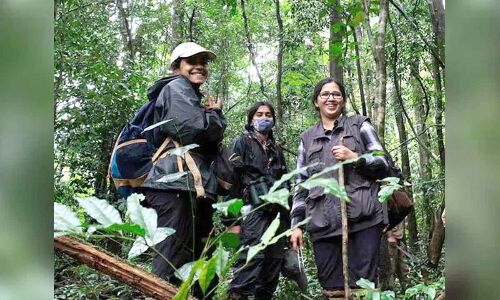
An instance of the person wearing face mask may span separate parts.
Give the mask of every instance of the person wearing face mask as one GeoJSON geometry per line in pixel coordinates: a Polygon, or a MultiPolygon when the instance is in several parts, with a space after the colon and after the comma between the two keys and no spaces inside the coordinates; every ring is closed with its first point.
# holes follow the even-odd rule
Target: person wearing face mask
{"type": "Polygon", "coordinates": [[[153,144],[157,147],[164,143],[168,144],[154,166],[150,171],[141,187],[145,195],[144,206],[154,208],[158,215],[157,226],[173,228],[176,232],[154,247],[164,256],[154,255],[151,272],[175,284],[181,284],[180,280],[174,276],[174,270],[198,258],[203,248],[202,239],[208,236],[212,226],[212,216],[213,210],[211,206],[217,195],[217,182],[213,172],[213,162],[217,154],[217,144],[222,141],[226,123],[222,110],[222,101],[215,102],[208,97],[208,104],[202,105],[201,101],[203,97],[199,87],[206,82],[208,74],[208,62],[216,57],[214,53],[193,42],[178,44],[171,54],[171,68],[174,74],[156,81],[148,90],[148,96],[151,101],[155,101],[154,119],[152,124],[164,123],[152,129],[153,144]],[[170,155],[166,152],[177,147],[190,145],[197,144],[196,148],[190,150],[182,156],[170,155]],[[176,173],[183,175],[166,181],[167,176],[176,173]]]}
{"type": "MultiPolygon", "coordinates": [[[[230,160],[237,175],[238,196],[244,199],[245,205],[242,211],[250,211],[263,203],[259,197],[267,192],[274,182],[287,172],[285,161],[282,151],[275,143],[272,130],[275,119],[275,112],[273,106],[268,102],[258,102],[249,109],[244,133],[235,139],[232,149],[233,153],[230,160]]],[[[230,294],[230,299],[248,299],[251,295],[258,299],[271,299],[278,284],[279,275],[287,242],[286,238],[282,238],[277,243],[270,245],[260,252],[245,266],[247,255],[247,250],[241,254],[234,266],[234,277],[229,286],[230,294]]],[[[258,244],[264,232],[280,212],[280,225],[277,232],[284,232],[289,226],[289,212],[281,206],[276,204],[269,204],[262,208],[247,214],[240,225],[233,227],[230,231],[240,233],[240,246],[252,246],[258,244]]]]}
{"type": "MultiPolygon", "coordinates": [[[[332,78],[326,78],[318,83],[314,89],[312,101],[320,117],[318,123],[301,134],[297,160],[297,168],[314,165],[296,176],[296,184],[298,185],[325,168],[349,159],[355,159],[364,154],[383,149],[375,130],[367,117],[358,115],[347,116],[344,111],[347,99],[343,85],[332,78]]],[[[387,160],[384,156],[368,156],[344,167],[344,177],[345,189],[350,200],[347,207],[349,237],[348,244],[349,284],[351,288],[357,288],[356,281],[363,277],[377,284],[377,275],[380,241],[383,225],[388,223],[387,206],[378,201],[379,184],[376,180],[388,176],[389,168],[387,160]]],[[[309,232],[313,247],[319,281],[324,291],[324,299],[340,297],[339,292],[343,294],[344,284],[342,265],[342,235],[340,199],[330,194],[326,194],[321,186],[310,189],[296,189],[293,198],[293,204],[291,212],[292,224],[296,224],[308,216],[312,218],[304,228],[309,232]]],[[[303,228],[296,228],[290,238],[293,250],[303,246],[303,228]]],[[[332,171],[325,175],[338,179],[338,171],[332,171]]]]}

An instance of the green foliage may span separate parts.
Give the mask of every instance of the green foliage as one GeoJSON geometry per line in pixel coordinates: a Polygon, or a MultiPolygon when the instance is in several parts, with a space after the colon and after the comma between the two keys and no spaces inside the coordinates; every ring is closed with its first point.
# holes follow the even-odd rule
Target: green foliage
{"type": "Polygon", "coordinates": [[[383,203],[387,201],[392,195],[395,191],[403,187],[399,184],[400,179],[397,177],[388,177],[377,181],[385,183],[380,189],[378,193],[378,198],[380,203],[383,203]]]}
{"type": "Polygon", "coordinates": [[[231,215],[236,217],[238,216],[243,205],[244,204],[242,199],[232,199],[227,201],[218,203],[212,204],[212,207],[223,214],[225,216],[231,215]]]}

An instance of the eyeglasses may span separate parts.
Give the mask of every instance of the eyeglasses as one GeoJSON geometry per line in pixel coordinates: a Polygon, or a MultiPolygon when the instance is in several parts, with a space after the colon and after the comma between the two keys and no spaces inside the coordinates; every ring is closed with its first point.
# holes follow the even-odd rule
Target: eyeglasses
{"type": "Polygon", "coordinates": [[[331,95],[334,99],[340,99],[342,98],[342,94],[339,92],[324,92],[319,95],[322,99],[326,100],[330,98],[331,95]]]}

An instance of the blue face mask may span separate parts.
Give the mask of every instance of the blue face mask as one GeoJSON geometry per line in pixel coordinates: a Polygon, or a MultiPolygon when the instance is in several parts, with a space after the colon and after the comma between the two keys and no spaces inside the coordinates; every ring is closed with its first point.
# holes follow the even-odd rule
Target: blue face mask
{"type": "Polygon", "coordinates": [[[253,126],[257,132],[266,133],[270,131],[274,125],[274,123],[273,121],[266,118],[261,118],[263,119],[258,119],[253,121],[253,126]]]}

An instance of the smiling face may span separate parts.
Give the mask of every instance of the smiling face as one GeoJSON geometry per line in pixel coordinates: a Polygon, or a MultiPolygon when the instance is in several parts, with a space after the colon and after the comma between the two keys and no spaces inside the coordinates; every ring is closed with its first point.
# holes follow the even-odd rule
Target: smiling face
{"type": "Polygon", "coordinates": [[[345,100],[342,95],[341,91],[338,85],[334,82],[329,82],[323,86],[321,90],[314,103],[315,107],[319,110],[321,117],[326,119],[335,120],[341,114],[342,110],[345,105],[345,100]]]}
{"type": "Polygon", "coordinates": [[[206,82],[208,75],[208,66],[207,68],[208,60],[208,56],[204,53],[198,53],[198,54],[185,58],[181,59],[179,67],[173,70],[175,74],[179,74],[184,76],[193,84],[198,86],[206,82]]]}

